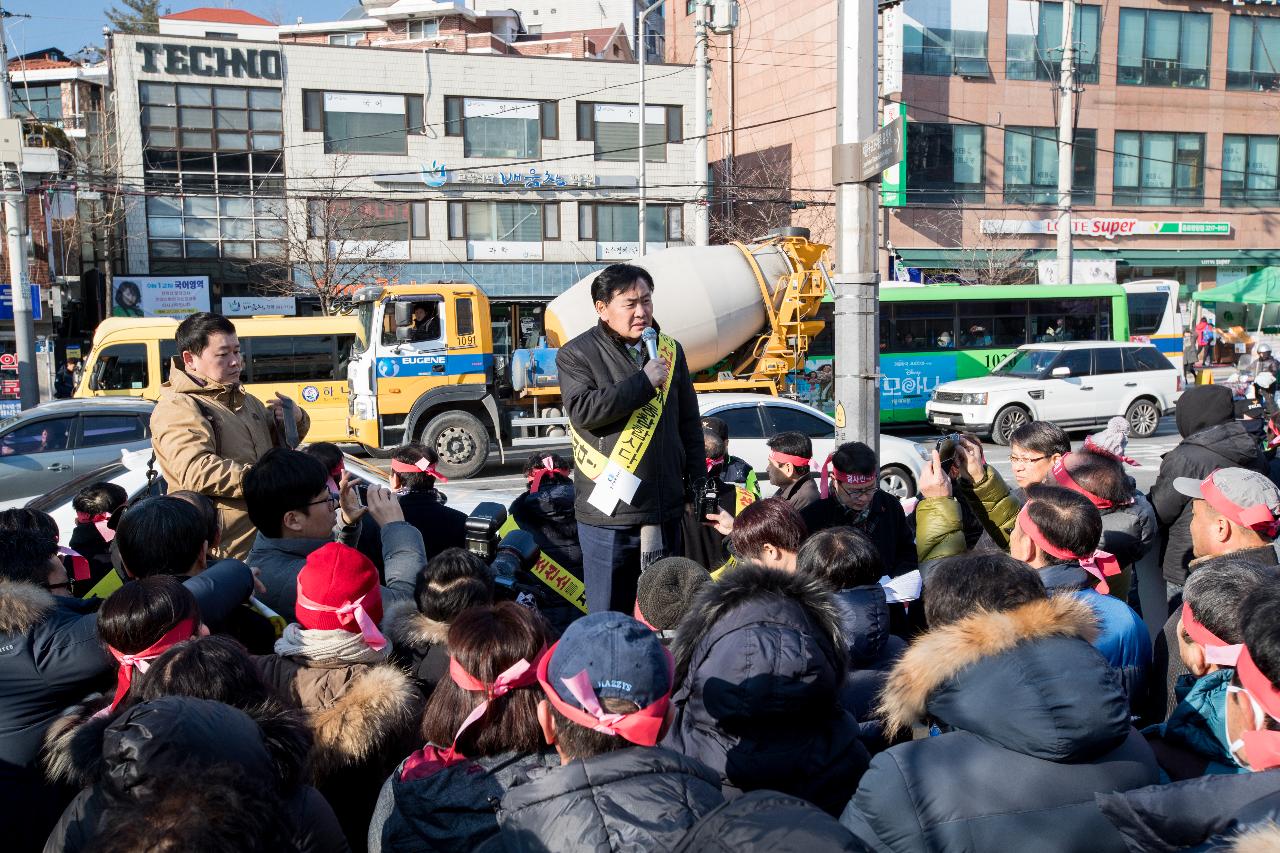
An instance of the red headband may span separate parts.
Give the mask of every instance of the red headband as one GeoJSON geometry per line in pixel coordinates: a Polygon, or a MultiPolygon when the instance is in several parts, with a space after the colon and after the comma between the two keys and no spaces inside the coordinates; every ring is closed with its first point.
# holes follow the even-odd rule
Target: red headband
{"type": "Polygon", "coordinates": [[[797,467],[809,467],[812,461],[811,458],[800,457],[775,451],[771,451],[769,455],[769,459],[777,464],[789,463],[797,467]]]}
{"type": "Polygon", "coordinates": [[[1083,443],[1084,449],[1089,451],[1135,467],[1142,467],[1135,459],[1119,453],[1114,452],[1103,447],[1095,442],[1092,436],[1087,436],[1083,443]]]}
{"type": "Polygon", "coordinates": [[[1075,559],[1086,572],[1097,578],[1099,582],[1095,590],[1104,595],[1109,594],[1110,590],[1106,578],[1122,573],[1119,562],[1111,553],[1098,549],[1086,556],[1082,556],[1053,545],[1049,542],[1029,515],[1030,501],[1020,512],[1017,518],[1017,526],[1030,537],[1040,550],[1060,559],[1075,559]]]}
{"type": "Polygon", "coordinates": [[[827,457],[821,469],[820,493],[823,498],[827,497],[829,492],[828,483],[829,478],[834,479],[847,485],[864,485],[868,483],[876,482],[878,478],[876,474],[845,473],[836,468],[832,463],[834,453],[827,457]]]}
{"type": "Polygon", "coordinates": [[[198,629],[197,620],[189,617],[175,625],[151,646],[137,653],[125,654],[108,645],[108,650],[119,663],[117,675],[117,688],[109,709],[113,712],[129,690],[132,677],[132,672],[135,667],[145,674],[149,666],[149,662],[160,656],[170,648],[193,637],[198,629]]]}
{"type": "Polygon", "coordinates": [[[1074,480],[1066,468],[1065,462],[1067,457],[1064,456],[1054,463],[1052,473],[1059,485],[1076,492],[1088,498],[1093,505],[1100,510],[1109,509],[1115,506],[1112,502],[1089,491],[1074,480]]]}
{"type": "Polygon", "coordinates": [[[1229,645],[1211,632],[1196,619],[1188,602],[1184,599],[1181,616],[1183,628],[1191,639],[1203,648],[1206,663],[1232,667],[1236,666],[1243,644],[1229,645]]]}
{"type": "Polygon", "coordinates": [[[299,578],[296,600],[297,607],[316,612],[335,613],[339,624],[343,626],[355,625],[369,647],[375,651],[382,651],[387,645],[386,639],[364,607],[364,599],[368,594],[380,591],[375,587],[355,600],[336,607],[315,602],[302,593],[302,580],[299,578]]]}
{"type": "Polygon", "coordinates": [[[438,481],[442,483],[447,483],[448,479],[440,474],[433,465],[425,457],[420,459],[415,463],[407,463],[394,459],[391,461],[391,470],[398,473],[405,474],[427,474],[432,476],[438,481]]]}
{"type": "MultiPolygon", "coordinates": [[[[665,694],[649,706],[629,714],[608,713],[602,710],[586,669],[571,678],[561,679],[566,689],[584,708],[579,708],[563,700],[547,680],[548,666],[558,642],[540,661],[537,668],[537,678],[551,705],[570,721],[593,731],[620,737],[636,745],[653,747],[658,742],[670,700],[670,693],[665,694]]],[[[671,665],[671,654],[667,653],[669,669],[671,665]]]]}
{"type": "Polygon", "coordinates": [[[552,475],[561,475],[567,478],[571,477],[571,471],[567,468],[557,467],[553,458],[549,456],[541,460],[542,467],[533,469],[528,476],[531,493],[537,493],[541,486],[543,479],[552,475]]]}
{"type": "Polygon", "coordinates": [[[707,473],[709,473],[717,466],[725,463],[725,458],[717,458],[705,457],[706,467],[707,473]]]}
{"type": "Polygon", "coordinates": [[[1268,442],[1268,447],[1272,448],[1280,446],[1280,430],[1276,426],[1272,417],[1267,420],[1267,425],[1273,436],[1268,442]]]}
{"type": "Polygon", "coordinates": [[[112,542],[115,536],[115,531],[108,526],[110,517],[109,513],[101,513],[93,514],[81,512],[77,512],[75,516],[75,522],[78,524],[85,524],[92,523],[106,543],[112,542]]]}
{"type": "MultiPolygon", "coordinates": [[[[1253,661],[1247,648],[1242,646],[1236,668],[1236,673],[1244,690],[1263,712],[1274,719],[1280,720],[1280,693],[1267,677],[1259,670],[1253,661]]],[[[1244,746],[1244,753],[1249,762],[1250,768],[1254,770],[1266,770],[1280,766],[1280,733],[1264,729],[1244,732],[1241,738],[1244,746]]]]}
{"type": "Polygon", "coordinates": [[[1200,490],[1205,500],[1216,510],[1230,520],[1244,527],[1274,538],[1280,530],[1280,522],[1266,504],[1257,504],[1247,507],[1237,505],[1224,495],[1213,481],[1215,471],[1201,483],[1200,490]]]}
{"type": "Polygon", "coordinates": [[[402,781],[410,781],[432,775],[442,769],[465,760],[465,756],[457,750],[457,744],[463,733],[486,713],[490,702],[516,689],[530,686],[536,683],[536,664],[547,654],[545,644],[532,663],[522,658],[497,676],[491,684],[484,682],[468,673],[455,658],[450,658],[450,677],[457,686],[466,692],[485,693],[485,699],[470,713],[456,733],[452,744],[444,750],[429,744],[409,757],[404,764],[401,775],[402,781]]]}

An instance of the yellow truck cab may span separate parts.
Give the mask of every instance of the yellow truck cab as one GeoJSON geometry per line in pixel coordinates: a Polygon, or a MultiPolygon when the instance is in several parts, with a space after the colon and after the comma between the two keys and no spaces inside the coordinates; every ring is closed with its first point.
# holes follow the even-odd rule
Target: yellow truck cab
{"type": "Polygon", "coordinates": [[[349,440],[361,443],[372,451],[416,440],[434,448],[440,456],[438,469],[452,479],[472,476],[483,467],[493,443],[502,451],[503,424],[502,405],[494,393],[494,361],[489,299],[476,285],[451,283],[412,283],[362,288],[353,297],[354,311],[362,330],[349,367],[350,396],[349,440]]]}
{"type": "MultiPolygon", "coordinates": [[[[328,317],[274,317],[232,318],[240,342],[244,365],[241,378],[246,391],[265,401],[278,392],[289,397],[306,410],[312,419],[307,441],[347,441],[348,362],[361,329],[356,316],[328,317]]],[[[157,400],[176,351],[177,318],[107,318],[97,328],[76,397],[129,396],[157,400]]]]}

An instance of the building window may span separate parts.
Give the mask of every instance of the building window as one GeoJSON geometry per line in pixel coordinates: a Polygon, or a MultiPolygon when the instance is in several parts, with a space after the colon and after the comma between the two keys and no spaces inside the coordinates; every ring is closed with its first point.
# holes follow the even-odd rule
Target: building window
{"type": "Polygon", "coordinates": [[[415,40],[438,37],[440,28],[440,22],[438,18],[422,20],[410,20],[407,24],[407,40],[415,40]]]}
{"type": "MultiPolygon", "coordinates": [[[[1062,47],[1062,3],[1031,0],[1009,0],[1007,31],[1007,78],[1018,80],[1056,81],[1060,79],[1062,47]]],[[[1078,82],[1097,84],[1100,7],[1078,5],[1072,39],[1076,48],[1076,73],[1078,82]]]]}
{"type": "Polygon", "coordinates": [[[1211,19],[1209,14],[1121,8],[1117,68],[1117,79],[1120,84],[1204,88],[1208,86],[1211,19]]]}
{"type": "Polygon", "coordinates": [[[1277,182],[1277,176],[1280,172],[1280,138],[1273,136],[1226,134],[1224,138],[1221,201],[1224,206],[1280,206],[1280,189],[1277,182]]]}
{"type": "Polygon", "coordinates": [[[61,85],[57,83],[46,85],[28,85],[24,83],[14,83],[11,88],[11,95],[13,114],[20,118],[34,118],[46,122],[58,122],[63,117],[62,106],[61,85]]]}
{"type": "Polygon", "coordinates": [[[1250,89],[1260,91],[1271,91],[1280,86],[1280,18],[1233,15],[1230,19],[1227,70],[1227,89],[1250,89]]]}
{"type": "Polygon", "coordinates": [[[449,239],[492,242],[520,242],[527,243],[559,240],[559,205],[554,203],[510,202],[474,202],[452,201],[448,203],[449,239]]]}
{"type": "Polygon", "coordinates": [[[281,92],[275,89],[142,83],[140,89],[144,177],[150,255],[153,260],[279,257],[283,250],[284,230],[281,92]]]}
{"type": "Polygon", "coordinates": [[[360,44],[364,39],[364,33],[338,33],[328,35],[328,44],[342,46],[355,46],[360,44]]]}
{"type": "MultiPolygon", "coordinates": [[[[1058,170],[1058,131],[1052,128],[1016,127],[1005,127],[1004,186],[1004,201],[1011,204],[1052,204],[1057,202],[1058,170]]],[[[1072,201],[1077,204],[1093,204],[1095,199],[1096,130],[1090,129],[1076,129],[1074,142],[1072,201]]]]}
{"type": "MultiPolygon", "coordinates": [[[[579,239],[583,241],[634,244],[639,242],[639,207],[633,204],[589,203],[579,203],[579,239]]],[[[682,216],[683,208],[678,205],[648,204],[646,208],[645,241],[651,244],[663,244],[681,242],[683,238],[682,216]]]]}
{"type": "Polygon", "coordinates": [[[558,138],[557,106],[556,102],[516,101],[449,96],[445,97],[445,136],[462,136],[464,141],[464,157],[492,158],[537,157],[541,155],[540,140],[558,138]]]}
{"type": "MultiPolygon", "coordinates": [[[[633,162],[637,160],[639,141],[638,117],[639,109],[636,105],[577,102],[577,139],[585,141],[593,141],[595,145],[595,160],[600,161],[633,162]]],[[[645,159],[650,162],[666,162],[666,143],[680,143],[683,139],[683,115],[681,106],[645,106],[645,159]]]]}
{"type": "Polygon", "coordinates": [[[955,75],[990,77],[987,55],[988,0],[912,0],[902,5],[904,19],[903,72],[914,74],[948,76],[955,75]]]}
{"type": "Polygon", "coordinates": [[[312,199],[307,202],[308,234],[311,238],[327,241],[333,251],[353,251],[356,245],[362,245],[370,250],[372,256],[383,258],[408,258],[410,239],[427,239],[427,202],[403,202],[361,199],[312,199]]]}
{"type": "Polygon", "coordinates": [[[1169,205],[1197,205],[1203,203],[1204,135],[1192,133],[1150,133],[1118,130],[1115,135],[1114,176],[1114,204],[1169,205]]]}
{"type": "Polygon", "coordinates": [[[913,123],[908,130],[907,172],[909,202],[923,204],[933,204],[957,201],[980,202],[984,200],[983,165],[984,130],[981,126],[937,123],[913,123]]]}
{"type": "Polygon", "coordinates": [[[148,195],[145,205],[152,258],[235,258],[276,257],[281,253],[284,236],[284,201],[279,198],[257,198],[186,195],[182,196],[148,195]]]}
{"type": "Polygon", "coordinates": [[[303,131],[324,132],[324,153],[381,154],[407,154],[407,134],[421,134],[424,128],[422,95],[409,95],[303,90],[303,131]]]}

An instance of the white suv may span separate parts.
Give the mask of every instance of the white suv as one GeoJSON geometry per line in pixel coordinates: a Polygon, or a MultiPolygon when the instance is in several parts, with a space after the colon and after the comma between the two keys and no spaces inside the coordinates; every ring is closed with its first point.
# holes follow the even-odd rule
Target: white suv
{"type": "Polygon", "coordinates": [[[1076,342],[1057,344],[1031,344],[1019,348],[985,376],[939,384],[925,408],[929,423],[941,429],[988,434],[996,444],[1008,444],[1010,433],[1031,420],[1048,420],[1066,429],[1085,429],[1100,425],[1118,414],[1128,419],[1133,437],[1148,437],[1156,431],[1161,416],[1171,413],[1184,384],[1181,373],[1152,345],[1116,342],[1076,342]]]}

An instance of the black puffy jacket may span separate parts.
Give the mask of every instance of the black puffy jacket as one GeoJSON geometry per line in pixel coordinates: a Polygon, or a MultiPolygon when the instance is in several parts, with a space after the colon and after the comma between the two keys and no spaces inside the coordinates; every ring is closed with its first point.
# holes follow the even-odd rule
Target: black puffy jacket
{"type": "Polygon", "coordinates": [[[685,837],[672,853],[836,853],[843,851],[856,853],[867,849],[831,816],[804,800],[772,791],[762,790],[743,795],[727,802],[707,815],[685,837]]]}
{"type": "MultiPolygon", "coordinates": [[[[421,532],[426,558],[429,560],[444,550],[465,545],[465,532],[466,514],[445,504],[435,489],[419,491],[410,491],[400,496],[400,503],[406,522],[421,532]]],[[[385,580],[385,568],[380,528],[367,513],[361,523],[357,548],[372,560],[385,580]]]]}
{"type": "Polygon", "coordinates": [[[1224,386],[1197,386],[1184,393],[1177,403],[1176,419],[1182,442],[1163,456],[1157,479],[1148,496],[1162,529],[1167,537],[1163,558],[1163,575],[1169,583],[1182,584],[1186,576],[1187,566],[1193,556],[1189,527],[1192,500],[1173,489],[1173,482],[1178,476],[1202,480],[1218,468],[1241,467],[1267,475],[1268,465],[1258,443],[1235,418],[1230,392],[1224,386]]]}
{"type": "Polygon", "coordinates": [[[833,814],[839,814],[869,761],[856,719],[840,703],[840,691],[847,666],[847,645],[841,629],[841,614],[831,593],[818,583],[797,575],[744,565],[701,593],[678,630],[673,648],[676,663],[675,718],[663,744],[712,767],[727,795],[768,788],[804,798],[833,814]]]}
{"type": "Polygon", "coordinates": [[[1089,642],[1097,628],[1091,607],[1073,597],[1061,595],[1004,612],[979,613],[930,631],[916,640],[889,677],[880,706],[891,732],[931,718],[944,733],[891,748],[875,756],[841,822],[873,849],[885,851],[1026,851],[1122,853],[1125,844],[1094,803],[1095,791],[1125,790],[1157,782],[1160,770],[1146,741],[1130,726],[1128,704],[1118,678],[1089,642]]]}
{"type": "Polygon", "coordinates": [[[1123,836],[1128,850],[1134,853],[1167,853],[1194,847],[1213,837],[1234,831],[1239,813],[1261,802],[1267,804],[1280,794],[1280,769],[1259,772],[1205,776],[1165,785],[1155,785],[1122,792],[1099,791],[1095,798],[1101,811],[1123,836]]]}
{"type": "Polygon", "coordinates": [[[45,853],[64,853],[90,849],[115,803],[127,803],[139,792],[162,786],[174,773],[191,774],[216,765],[233,765],[251,783],[268,786],[279,794],[296,848],[303,853],[337,853],[350,850],[331,807],[316,789],[302,783],[311,740],[304,721],[290,712],[262,709],[253,716],[219,702],[172,696],[135,705],[114,718],[89,720],[54,747],[66,753],[52,756],[52,770],[88,785],[70,804],[45,844],[45,853]]]}
{"type": "Polygon", "coordinates": [[[861,722],[871,718],[876,699],[890,671],[907,647],[905,640],[890,633],[890,612],[884,589],[876,584],[843,590],[836,593],[835,598],[841,610],[841,622],[849,653],[848,673],[841,692],[841,702],[861,722]]]}
{"type": "Polygon", "coordinates": [[[871,539],[880,553],[885,572],[893,578],[914,570],[918,567],[913,524],[908,521],[899,500],[885,491],[877,491],[872,499],[866,519],[858,523],[853,523],[851,514],[831,495],[805,507],[800,513],[810,534],[841,525],[851,526],[871,539]]]}
{"type": "MultiPolygon", "coordinates": [[[[686,486],[705,476],[705,460],[698,404],[682,349],[677,342],[677,353],[665,406],[654,435],[634,474],[642,481],[631,504],[620,502],[610,517],[588,503],[595,485],[575,464],[576,518],[583,523],[599,526],[625,526],[663,523],[677,519],[684,511],[686,486]]],[[[577,435],[608,458],[632,413],[655,396],[655,389],[629,354],[626,345],[601,322],[567,343],[557,352],[557,365],[564,408],[577,435]]]]}
{"type": "Polygon", "coordinates": [[[399,853],[469,853],[498,833],[497,813],[500,802],[511,785],[526,772],[534,768],[554,768],[561,764],[554,750],[532,755],[511,753],[468,760],[407,781],[402,779],[403,762],[383,785],[369,828],[368,849],[373,853],[384,850],[399,853]]]}
{"type": "Polygon", "coordinates": [[[501,833],[482,848],[487,853],[494,850],[547,853],[671,850],[702,817],[724,802],[715,773],[696,761],[659,747],[631,747],[571,762],[563,767],[531,771],[506,791],[498,817],[501,833]]]}

